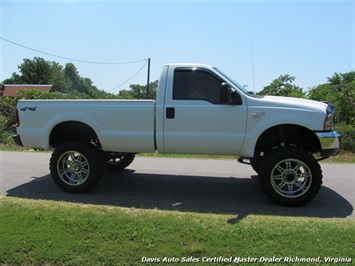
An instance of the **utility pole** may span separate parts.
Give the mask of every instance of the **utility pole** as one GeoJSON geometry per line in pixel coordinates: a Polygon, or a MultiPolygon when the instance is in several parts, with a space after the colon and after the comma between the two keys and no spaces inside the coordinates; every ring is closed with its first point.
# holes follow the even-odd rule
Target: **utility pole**
{"type": "Polygon", "coordinates": [[[146,95],[146,99],[149,99],[149,91],[150,75],[150,58],[148,58],[148,66],[147,81],[147,86],[146,95]]]}

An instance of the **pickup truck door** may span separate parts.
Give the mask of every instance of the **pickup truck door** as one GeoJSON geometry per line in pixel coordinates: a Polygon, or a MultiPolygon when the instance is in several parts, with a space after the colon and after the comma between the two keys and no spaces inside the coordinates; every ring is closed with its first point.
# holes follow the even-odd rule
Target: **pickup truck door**
{"type": "Polygon", "coordinates": [[[165,103],[163,115],[164,127],[164,152],[169,153],[206,154],[238,154],[244,141],[246,124],[246,116],[247,108],[245,99],[243,94],[239,92],[242,102],[239,104],[228,104],[225,98],[221,94],[221,84],[225,81],[215,73],[206,69],[185,68],[177,68],[170,74],[166,84],[165,103]]]}

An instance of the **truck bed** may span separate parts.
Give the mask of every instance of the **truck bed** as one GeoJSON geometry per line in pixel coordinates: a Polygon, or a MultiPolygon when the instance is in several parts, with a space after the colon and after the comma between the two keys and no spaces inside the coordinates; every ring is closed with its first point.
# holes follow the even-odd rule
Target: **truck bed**
{"type": "Polygon", "coordinates": [[[155,101],[151,100],[21,100],[18,104],[18,110],[21,123],[18,128],[19,135],[23,136],[21,140],[24,146],[38,148],[49,148],[48,137],[53,129],[55,127],[63,122],[72,121],[80,122],[91,126],[100,140],[102,148],[106,151],[112,151],[136,153],[139,152],[152,152],[155,150],[154,143],[154,113],[155,101]]]}

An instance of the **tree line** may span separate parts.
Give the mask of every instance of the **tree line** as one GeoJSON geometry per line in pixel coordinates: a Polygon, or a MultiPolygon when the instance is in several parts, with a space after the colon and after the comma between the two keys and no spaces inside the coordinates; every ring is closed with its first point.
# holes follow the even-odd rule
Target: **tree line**
{"type": "MultiPolygon", "coordinates": [[[[80,99],[155,99],[158,85],[158,80],[150,83],[148,92],[147,85],[131,84],[128,90],[120,90],[118,94],[109,93],[94,86],[90,78],[81,77],[76,67],[73,63],[68,63],[63,66],[57,62],[49,61],[39,57],[32,59],[24,59],[23,63],[18,66],[19,73],[13,73],[11,77],[2,81],[3,84],[52,84],[54,93],[46,93],[38,91],[20,91],[15,99],[6,99],[7,97],[0,97],[0,145],[5,132],[12,132],[13,128],[11,127],[14,122],[13,112],[17,99],[47,99],[62,98],[71,99],[71,98],[80,99]]],[[[307,91],[295,84],[295,77],[288,74],[281,75],[273,80],[270,84],[266,86],[256,94],[263,95],[270,95],[296,97],[320,101],[325,101],[334,104],[336,108],[336,121],[339,127],[348,137],[353,152],[355,152],[355,84],[355,71],[350,71],[345,73],[335,73],[330,77],[327,78],[327,82],[311,88],[307,91]]]]}
{"type": "Polygon", "coordinates": [[[312,88],[308,91],[306,91],[294,84],[295,77],[288,75],[282,75],[272,81],[270,85],[267,86],[257,94],[264,95],[289,96],[290,97],[307,98],[311,100],[322,101],[328,102],[335,105],[337,117],[337,123],[344,125],[355,125],[355,71],[351,71],[346,73],[334,73],[333,76],[327,78],[328,83],[321,84],[312,88]]]}
{"type": "MultiPolygon", "coordinates": [[[[49,84],[53,85],[53,91],[59,94],[64,94],[72,98],[81,98],[86,99],[90,98],[95,99],[121,99],[125,98],[132,99],[144,96],[148,97],[151,95],[141,95],[139,91],[144,89],[135,85],[131,85],[131,90],[126,90],[120,91],[120,93],[116,95],[99,89],[94,85],[90,78],[81,77],[76,67],[73,63],[68,63],[63,66],[57,62],[51,61],[46,61],[44,58],[36,57],[32,60],[28,59],[24,59],[22,64],[18,65],[19,73],[14,72],[11,77],[2,81],[3,84],[49,84]]],[[[151,85],[152,93],[154,92],[156,81],[151,85]]]]}

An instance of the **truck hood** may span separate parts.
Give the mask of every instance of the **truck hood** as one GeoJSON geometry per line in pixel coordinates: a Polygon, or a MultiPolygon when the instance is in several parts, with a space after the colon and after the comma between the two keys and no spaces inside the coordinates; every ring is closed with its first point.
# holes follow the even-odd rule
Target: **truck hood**
{"type": "Polygon", "coordinates": [[[253,99],[257,99],[258,105],[270,108],[272,107],[290,109],[301,110],[315,112],[326,113],[327,104],[323,102],[315,101],[306,99],[298,98],[287,97],[277,96],[259,96],[261,97],[255,96],[257,97],[253,99]]]}

